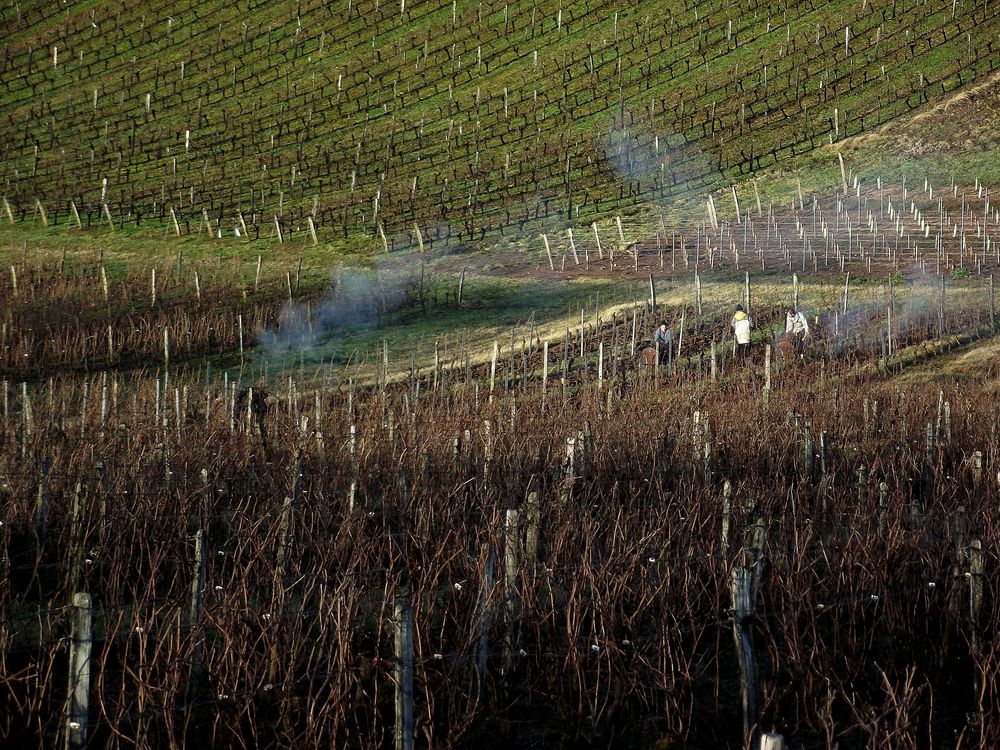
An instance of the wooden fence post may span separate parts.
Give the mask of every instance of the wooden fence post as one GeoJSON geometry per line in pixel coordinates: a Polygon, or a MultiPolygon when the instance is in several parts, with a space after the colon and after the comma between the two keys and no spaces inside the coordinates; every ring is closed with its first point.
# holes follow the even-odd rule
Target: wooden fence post
{"type": "Polygon", "coordinates": [[[398,596],[395,601],[394,610],[395,642],[395,750],[412,750],[414,743],[413,670],[414,653],[413,634],[413,608],[407,596],[398,596]]]}
{"type": "Polygon", "coordinates": [[[72,646],[70,656],[70,695],[67,704],[67,726],[65,747],[69,750],[82,750],[86,744],[89,720],[89,698],[92,634],[91,630],[92,620],[91,599],[89,594],[84,592],[76,592],[73,598],[72,646]]]}

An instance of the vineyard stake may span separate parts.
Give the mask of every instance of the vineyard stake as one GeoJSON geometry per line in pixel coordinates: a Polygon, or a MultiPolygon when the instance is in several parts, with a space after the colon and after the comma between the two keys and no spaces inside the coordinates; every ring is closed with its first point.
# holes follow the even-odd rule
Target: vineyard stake
{"type": "Polygon", "coordinates": [[[745,739],[749,737],[757,721],[759,701],[756,667],[747,619],[752,609],[751,572],[747,567],[739,566],[732,570],[731,586],[732,608],[734,612],[733,625],[733,634],[736,645],[740,675],[740,688],[743,719],[743,732],[745,739]]]}
{"type": "Polygon", "coordinates": [[[491,360],[489,392],[489,402],[492,402],[495,385],[496,368],[499,351],[499,344],[498,340],[495,340],[491,360]]]}
{"type": "Polygon", "coordinates": [[[771,389],[771,370],[772,348],[770,343],[765,346],[765,376],[763,394],[765,404],[768,403],[771,389]]]}
{"type": "Polygon", "coordinates": [[[70,698],[67,704],[67,730],[65,747],[69,750],[82,750],[86,744],[89,721],[89,700],[92,634],[91,630],[92,620],[91,599],[89,594],[84,592],[76,592],[73,599],[72,641],[70,659],[70,698]]]}
{"type": "Polygon", "coordinates": [[[539,494],[536,490],[529,493],[527,500],[527,513],[528,519],[526,533],[526,555],[528,566],[532,569],[536,564],[537,560],[538,540],[538,532],[540,521],[540,511],[539,494]]]}
{"type": "Polygon", "coordinates": [[[394,605],[395,647],[396,664],[394,669],[395,679],[395,728],[394,732],[395,750],[412,750],[414,745],[413,669],[414,655],[413,632],[413,608],[407,596],[400,595],[396,599],[394,605]]]}
{"type": "MultiPolygon", "coordinates": [[[[974,655],[978,655],[981,647],[979,630],[978,626],[983,597],[983,580],[984,566],[981,540],[977,539],[971,541],[967,551],[969,562],[969,602],[970,638],[974,655]]],[[[975,680],[978,695],[978,674],[975,680]]]]}
{"type": "Polygon", "coordinates": [[[547,390],[548,371],[549,359],[549,342],[545,341],[543,344],[543,364],[542,387],[542,407],[544,411],[547,390]]]}
{"type": "Polygon", "coordinates": [[[991,273],[989,277],[989,317],[991,330],[995,332],[997,329],[996,325],[995,306],[994,273],[991,273]]]}
{"type": "MultiPolygon", "coordinates": [[[[594,233],[596,243],[598,251],[599,260],[603,260],[603,251],[600,238],[598,227],[596,222],[593,222],[591,226],[594,233]]],[[[13,225],[13,219],[11,214],[11,222],[13,225]]],[[[7,208],[9,214],[9,205],[7,208]]],[[[5,200],[5,206],[6,204],[6,198],[5,200]]]]}
{"type": "Polygon", "coordinates": [[[510,670],[512,660],[513,638],[513,626],[518,614],[519,604],[519,597],[517,591],[518,559],[518,527],[519,511],[515,509],[507,509],[505,516],[504,541],[504,563],[506,636],[504,645],[503,666],[504,674],[510,670]]]}
{"type": "Polygon", "coordinates": [[[480,595],[479,637],[478,641],[476,666],[481,692],[485,681],[489,644],[489,635],[492,625],[492,608],[490,600],[494,585],[494,551],[492,545],[486,544],[486,560],[483,583],[480,595]]]}

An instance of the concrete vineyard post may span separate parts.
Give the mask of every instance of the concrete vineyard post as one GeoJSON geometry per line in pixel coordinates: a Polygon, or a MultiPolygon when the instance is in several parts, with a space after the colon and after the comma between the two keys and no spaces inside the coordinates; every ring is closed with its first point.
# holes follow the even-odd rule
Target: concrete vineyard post
{"type": "Polygon", "coordinates": [[[414,745],[413,665],[414,661],[413,626],[413,608],[407,596],[397,596],[394,605],[395,651],[396,664],[394,668],[395,684],[395,717],[394,744],[395,750],[412,750],[414,745]]]}
{"type": "Polygon", "coordinates": [[[89,726],[89,701],[92,639],[92,615],[90,594],[83,592],[74,593],[72,608],[72,642],[70,654],[70,694],[67,705],[65,749],[70,750],[82,750],[86,745],[89,726]]]}
{"type": "Polygon", "coordinates": [[[783,735],[775,733],[765,733],[761,735],[758,750],[786,750],[785,741],[783,735]]]}

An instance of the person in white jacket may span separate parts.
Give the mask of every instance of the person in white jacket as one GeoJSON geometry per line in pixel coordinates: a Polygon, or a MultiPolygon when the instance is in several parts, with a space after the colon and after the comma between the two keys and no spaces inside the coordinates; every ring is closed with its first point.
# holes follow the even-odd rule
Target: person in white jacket
{"type": "Polygon", "coordinates": [[[804,314],[793,307],[789,306],[786,310],[786,322],[785,333],[791,336],[795,346],[795,350],[797,354],[802,354],[804,341],[809,335],[809,327],[808,322],[804,314]]]}
{"type": "Polygon", "coordinates": [[[732,318],[731,323],[736,341],[736,351],[737,355],[740,359],[744,359],[749,356],[750,352],[751,338],[751,331],[753,327],[753,323],[752,319],[746,312],[742,305],[737,305],[735,313],[732,318]]]}

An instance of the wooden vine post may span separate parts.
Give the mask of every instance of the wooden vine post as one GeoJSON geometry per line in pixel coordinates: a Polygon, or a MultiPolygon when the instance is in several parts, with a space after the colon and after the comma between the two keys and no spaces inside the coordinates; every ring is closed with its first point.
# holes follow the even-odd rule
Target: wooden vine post
{"type": "Polygon", "coordinates": [[[413,667],[414,657],[413,630],[413,609],[408,597],[403,595],[396,597],[394,605],[395,651],[396,662],[394,670],[395,682],[395,750],[411,750],[414,746],[413,667]]]}
{"type": "Polygon", "coordinates": [[[67,704],[65,749],[70,750],[82,750],[86,745],[89,721],[89,698],[92,638],[92,620],[91,597],[87,592],[74,593],[72,608],[72,641],[70,655],[70,668],[69,681],[70,695],[67,704]]]}
{"type": "Polygon", "coordinates": [[[760,693],[754,651],[749,626],[749,618],[753,611],[759,588],[766,531],[765,521],[759,518],[746,527],[743,537],[743,544],[731,574],[731,594],[733,617],[733,634],[739,663],[741,704],[743,713],[743,730],[745,740],[749,740],[759,718],[760,706],[760,693]]]}

